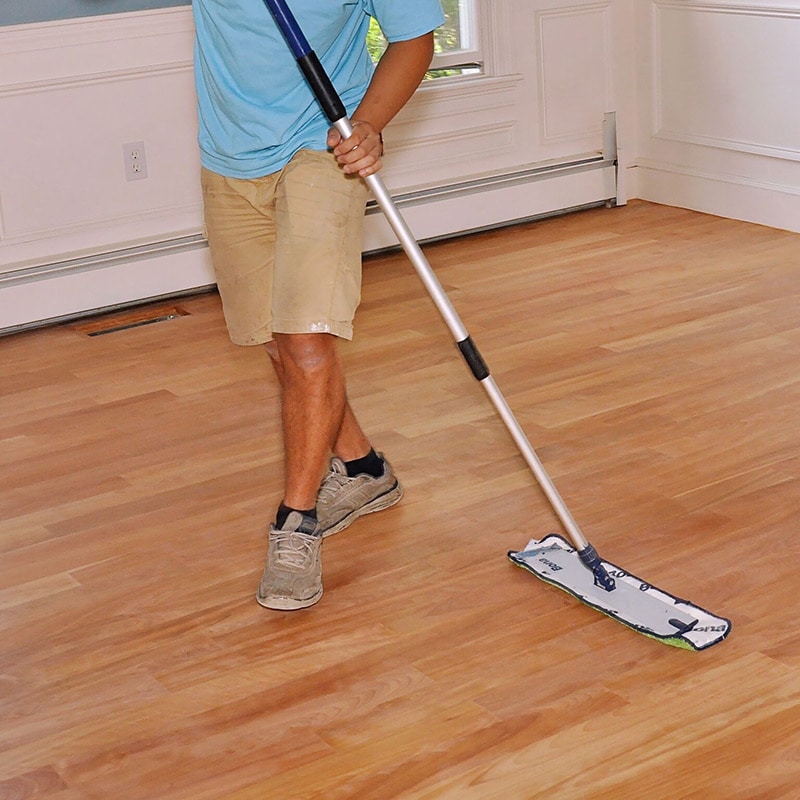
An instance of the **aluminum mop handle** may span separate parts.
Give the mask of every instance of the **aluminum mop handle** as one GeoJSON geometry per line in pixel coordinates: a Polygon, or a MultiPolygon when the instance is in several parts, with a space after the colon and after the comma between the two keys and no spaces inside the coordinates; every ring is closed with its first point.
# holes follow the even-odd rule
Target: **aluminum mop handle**
{"type": "MultiPolygon", "coordinates": [[[[452,334],[461,353],[474,376],[485,390],[572,541],[582,562],[593,572],[596,584],[611,592],[615,587],[615,581],[607,572],[594,548],[585,538],[492,377],[486,364],[446,294],[412,233],[396,206],[381,178],[376,175],[370,175],[364,179],[452,334]]],[[[328,119],[345,139],[354,131],[345,108],[329,77],[309,44],[285,0],[264,0],[286,40],[299,66],[328,119]]]]}

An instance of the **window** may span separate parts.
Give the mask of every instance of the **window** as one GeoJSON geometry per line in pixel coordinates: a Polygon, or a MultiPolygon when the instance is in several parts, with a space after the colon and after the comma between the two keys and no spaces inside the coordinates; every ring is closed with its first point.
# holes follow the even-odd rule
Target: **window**
{"type": "MultiPolygon", "coordinates": [[[[463,75],[481,74],[483,70],[482,58],[478,40],[476,0],[442,0],[442,6],[445,16],[445,22],[435,33],[435,52],[431,67],[426,76],[426,80],[463,75]]],[[[375,19],[371,23],[367,45],[373,60],[377,61],[385,49],[386,42],[375,19]]]]}

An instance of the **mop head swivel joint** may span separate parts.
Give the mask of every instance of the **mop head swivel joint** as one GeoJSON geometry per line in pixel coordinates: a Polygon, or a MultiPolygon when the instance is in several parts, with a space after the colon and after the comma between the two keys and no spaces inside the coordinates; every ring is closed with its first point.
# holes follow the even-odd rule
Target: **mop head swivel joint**
{"type": "Polygon", "coordinates": [[[616,582],[608,573],[593,546],[589,545],[584,549],[578,552],[578,555],[583,564],[594,574],[594,584],[610,592],[616,588],[616,582]]]}
{"type": "Polygon", "coordinates": [[[524,550],[507,552],[511,561],[545,581],[567,592],[585,604],[611,617],[642,634],[676,647],[692,650],[703,650],[725,639],[732,628],[729,620],[716,616],[686,600],[677,598],[657,588],[611,563],[602,561],[592,547],[578,552],[560,535],[552,534],[540,541],[535,539],[530,540],[524,550]]]}

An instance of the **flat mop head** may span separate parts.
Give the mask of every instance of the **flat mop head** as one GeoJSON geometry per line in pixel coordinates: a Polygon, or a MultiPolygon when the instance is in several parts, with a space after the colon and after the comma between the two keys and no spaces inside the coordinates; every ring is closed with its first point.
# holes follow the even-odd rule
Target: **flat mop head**
{"type": "Polygon", "coordinates": [[[615,581],[615,589],[608,591],[596,585],[593,574],[581,561],[576,550],[561,536],[552,533],[542,540],[531,539],[523,551],[509,551],[508,556],[511,561],[545,581],[565,591],[587,605],[619,621],[640,633],[673,646],[693,650],[704,650],[726,638],[732,627],[729,620],[716,616],[689,602],[675,597],[630,574],[613,564],[602,561],[603,566],[615,581]]]}

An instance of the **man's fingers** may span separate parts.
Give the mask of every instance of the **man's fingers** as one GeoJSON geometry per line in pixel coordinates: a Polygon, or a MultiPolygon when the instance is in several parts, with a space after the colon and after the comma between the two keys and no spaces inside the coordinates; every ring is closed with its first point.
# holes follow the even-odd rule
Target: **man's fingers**
{"type": "Polygon", "coordinates": [[[380,135],[367,124],[361,122],[355,123],[351,135],[344,140],[339,131],[335,128],[330,129],[328,136],[328,146],[332,148],[337,160],[347,174],[358,174],[364,177],[379,171],[382,166],[382,144],[380,135]]]}
{"type": "Polygon", "coordinates": [[[380,158],[369,156],[351,163],[343,165],[343,171],[348,174],[358,174],[363,177],[378,172],[382,166],[382,162],[380,158]]]}

